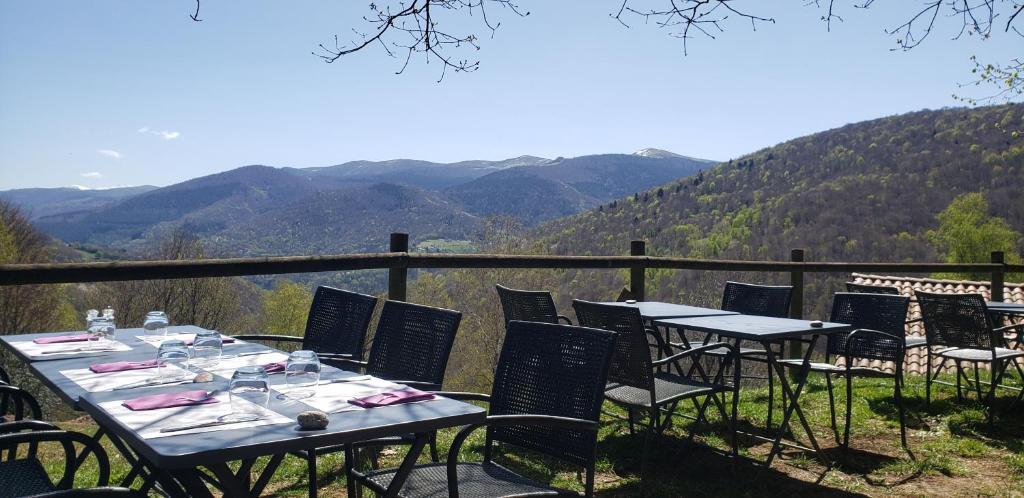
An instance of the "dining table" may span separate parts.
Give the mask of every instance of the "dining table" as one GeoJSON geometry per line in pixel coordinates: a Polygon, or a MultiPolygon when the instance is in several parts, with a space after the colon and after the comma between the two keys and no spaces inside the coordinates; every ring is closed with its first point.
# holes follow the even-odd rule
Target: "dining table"
{"type": "MultiPolygon", "coordinates": [[[[804,390],[810,368],[810,358],[820,337],[832,334],[852,331],[853,327],[847,324],[797,319],[768,317],[738,314],[727,315],[664,319],[655,321],[659,326],[702,332],[711,335],[760,343],[766,352],[768,365],[778,376],[784,397],[790,400],[784,409],[782,421],[773,437],[767,437],[756,434],[745,434],[746,436],[772,442],[765,464],[769,466],[785,445],[820,455],[820,447],[799,403],[799,398],[804,390]],[[795,386],[788,380],[784,366],[770,344],[785,340],[806,340],[807,346],[798,372],[794,377],[795,386]],[[794,414],[810,442],[810,447],[799,444],[782,441],[787,434],[796,434],[789,425],[794,414]]],[[[742,368],[738,363],[734,368],[742,368]]]]}
{"type": "MultiPolygon", "coordinates": [[[[400,392],[407,387],[381,379],[324,365],[311,397],[291,396],[282,374],[271,374],[269,403],[259,408],[257,419],[226,423],[194,424],[221,421],[233,410],[227,391],[232,373],[240,367],[285,362],[289,354],[261,344],[225,339],[222,358],[200,370],[191,367],[178,384],[144,385],[157,379],[153,370],[143,368],[98,374],[89,368],[98,363],[124,362],[135,364],[154,360],[162,337],[147,336],[141,328],[116,329],[113,341],[100,346],[75,342],[40,344],[34,340],[64,335],[68,332],[0,336],[0,345],[27,366],[28,371],[69,406],[90,415],[99,428],[93,438],[107,437],[132,466],[121,485],[132,486],[141,477],[140,491],[147,492],[155,486],[169,496],[212,497],[211,487],[224,496],[260,496],[288,453],[385,437],[412,435],[414,440],[384,496],[397,496],[431,434],[437,430],[484,422],[487,413],[481,407],[439,396],[427,400],[367,408],[348,402],[379,394],[400,392]],[[152,395],[168,395],[174,399],[193,401],[179,393],[203,393],[196,403],[138,411],[128,408],[132,400],[147,399],[152,395]],[[298,414],[315,409],[328,414],[328,426],[322,430],[306,430],[296,423],[298,414]]],[[[187,325],[168,328],[166,338],[187,338],[204,329],[187,325]]]]}

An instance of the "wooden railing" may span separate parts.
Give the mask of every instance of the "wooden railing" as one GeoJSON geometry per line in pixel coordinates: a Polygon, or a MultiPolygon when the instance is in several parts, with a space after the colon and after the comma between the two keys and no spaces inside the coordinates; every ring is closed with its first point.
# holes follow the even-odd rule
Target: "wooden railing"
{"type": "Polygon", "coordinates": [[[868,272],[893,274],[946,272],[965,273],[987,273],[991,275],[991,299],[997,301],[1003,300],[1004,274],[1024,271],[1024,265],[1006,265],[1003,252],[992,252],[990,263],[959,264],[939,263],[865,263],[804,261],[804,250],[793,249],[790,261],[738,261],[646,256],[645,241],[632,241],[629,256],[583,256],[409,253],[407,234],[393,233],[390,240],[390,252],[384,253],[189,260],[126,261],[83,263],[33,264],[0,264],[0,286],[31,284],[78,283],[87,282],[243,276],[381,269],[389,270],[388,298],[405,301],[409,268],[433,269],[462,268],[630,269],[630,291],[641,300],[645,297],[645,270],[649,268],[689,270],[755,272],[787,272],[794,289],[791,317],[802,317],[804,306],[804,274],[868,272]]]}

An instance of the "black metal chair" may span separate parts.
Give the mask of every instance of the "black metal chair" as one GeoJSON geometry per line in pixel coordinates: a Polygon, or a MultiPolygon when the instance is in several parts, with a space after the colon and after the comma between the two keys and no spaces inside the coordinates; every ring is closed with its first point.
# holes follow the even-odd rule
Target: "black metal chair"
{"type": "MultiPolygon", "coordinates": [[[[856,293],[868,293],[892,295],[902,295],[899,289],[893,286],[875,285],[860,284],[853,282],[846,282],[847,292],[856,293]]],[[[927,347],[927,341],[924,336],[910,335],[904,332],[906,349],[920,348],[927,347]]],[[[907,319],[904,325],[908,325],[922,321],[922,318],[907,319]]]]}
{"type": "Polygon", "coordinates": [[[301,343],[302,349],[315,351],[322,362],[335,366],[335,360],[341,359],[362,360],[365,338],[377,301],[376,297],[319,285],[315,293],[308,316],[304,335],[302,337],[281,335],[255,334],[238,335],[234,337],[243,340],[271,341],[301,343]]]}
{"type": "Polygon", "coordinates": [[[105,449],[90,437],[81,433],[64,431],[52,424],[36,420],[19,420],[0,424],[0,455],[6,452],[8,457],[0,459],[0,495],[16,497],[24,496],[62,498],[85,497],[144,497],[140,493],[124,488],[109,487],[110,464],[105,449]],[[59,444],[64,454],[64,468],[60,480],[54,483],[38,456],[39,444],[59,444]],[[76,474],[80,466],[76,444],[82,446],[81,454],[92,454],[97,464],[97,488],[73,489],[76,474]]]}
{"type": "MultiPolygon", "coordinates": [[[[1006,348],[1003,333],[1024,326],[1024,323],[995,328],[984,298],[981,294],[940,294],[917,291],[916,296],[922,312],[928,346],[928,359],[927,364],[929,373],[926,377],[926,407],[930,404],[931,385],[942,370],[941,366],[932,374],[932,357],[936,356],[942,361],[951,360],[955,363],[957,398],[962,399],[962,378],[970,385],[971,381],[964,372],[963,362],[973,363],[974,368],[974,385],[979,401],[988,405],[988,422],[991,427],[994,417],[992,406],[995,392],[1009,365],[1013,365],[1024,381],[1024,371],[1016,359],[1024,357],[1024,351],[1006,348]],[[988,392],[983,398],[979,369],[980,363],[988,363],[992,365],[991,377],[988,392]],[[933,346],[945,348],[933,351],[933,346]]],[[[1024,395],[1023,389],[1014,401],[1018,402],[1024,395]]]]}
{"type": "MultiPolygon", "coordinates": [[[[336,362],[362,371],[367,374],[425,390],[441,390],[450,354],[461,319],[462,313],[455,311],[390,300],[384,303],[367,361],[343,358],[337,358],[336,362]]],[[[397,444],[411,444],[412,437],[397,437],[377,439],[352,445],[341,445],[311,449],[297,454],[307,459],[309,470],[309,496],[316,496],[316,455],[344,451],[349,454],[354,447],[375,447],[397,444]]],[[[437,462],[436,435],[431,435],[429,442],[432,460],[437,462]]],[[[352,458],[346,458],[346,472],[353,464],[352,458]]],[[[349,483],[349,496],[354,496],[354,487],[349,483]]]]}
{"type": "Polygon", "coordinates": [[[506,323],[515,320],[557,324],[561,321],[566,324],[572,325],[572,321],[567,317],[558,313],[551,295],[548,291],[533,291],[512,289],[496,284],[496,289],[501,303],[506,323]]]}
{"type": "Polygon", "coordinates": [[[27,391],[15,386],[7,384],[0,384],[0,400],[2,400],[2,405],[0,405],[0,423],[6,420],[13,421],[29,419],[34,420],[43,420],[43,415],[40,405],[36,399],[27,391]]]}
{"type": "MultiPolygon", "coordinates": [[[[489,414],[485,423],[467,426],[457,434],[449,450],[447,462],[414,466],[398,496],[403,497],[471,497],[579,496],[574,492],[555,488],[525,478],[493,460],[494,444],[500,443],[536,452],[585,469],[585,495],[593,497],[598,423],[610,361],[615,345],[615,335],[607,331],[572,326],[532,322],[511,321],[497,363],[491,395],[467,393],[439,393],[453,398],[489,402],[489,414]],[[468,436],[480,427],[487,427],[483,463],[458,462],[458,456],[468,436]]],[[[377,493],[383,493],[394,477],[396,469],[364,472],[351,471],[350,478],[377,493]]]]}
{"type": "MultiPolygon", "coordinates": [[[[715,343],[682,350],[664,358],[652,362],[648,335],[658,333],[645,328],[641,314],[637,308],[610,305],[574,300],[573,306],[581,326],[604,329],[616,333],[617,341],[608,377],[609,382],[605,394],[608,400],[627,409],[630,432],[634,433],[635,411],[647,412],[648,418],[642,467],[646,469],[646,459],[653,436],[661,433],[669,426],[677,404],[682,400],[691,399],[698,413],[689,435],[689,441],[693,438],[697,428],[702,421],[706,422],[705,411],[712,400],[722,416],[734,431],[739,387],[739,368],[733,369],[734,377],[731,387],[721,379],[724,369],[719,369],[714,378],[709,378],[700,364],[700,356],[709,350],[722,349],[729,351],[726,362],[739,361],[737,347],[727,343],[715,343]],[[694,366],[688,375],[676,374],[660,366],[675,364],[679,373],[684,369],[676,363],[689,358],[694,366]],[[726,392],[733,392],[732,416],[728,416],[716,396],[726,392]],[[703,403],[698,403],[697,398],[704,398],[703,403]]],[[[733,432],[733,450],[736,451],[735,432],[733,432]]]]}
{"type": "MultiPolygon", "coordinates": [[[[785,318],[789,316],[792,293],[792,286],[771,286],[727,281],[723,291],[721,309],[747,315],[785,318]]],[[[742,361],[751,361],[768,364],[767,352],[760,347],[744,347],[741,341],[734,341],[742,361]]],[[[774,376],[769,365],[766,377],[745,376],[741,374],[741,378],[752,378],[767,379],[769,389],[767,426],[770,430],[772,423],[774,392],[774,376]]],[[[730,354],[728,350],[719,348],[707,352],[707,356],[720,357],[730,354]]],[[[774,342],[778,349],[776,355],[780,358],[785,356],[785,341],[774,342]]],[[[685,331],[679,331],[683,343],[670,343],[676,347],[690,347],[685,337],[685,331]]],[[[785,406],[785,399],[783,399],[783,409],[785,406]]],[[[711,339],[708,335],[705,342],[711,339]]]]}
{"type": "MultiPolygon", "coordinates": [[[[838,333],[828,335],[824,362],[811,362],[810,371],[825,374],[828,392],[832,428],[838,443],[839,439],[835,410],[832,375],[843,376],[846,382],[846,408],[844,432],[841,445],[848,448],[851,423],[852,399],[852,381],[854,377],[892,377],[894,381],[894,400],[898,408],[902,446],[907,449],[905,413],[902,391],[903,367],[905,354],[904,337],[904,325],[910,298],[897,295],[860,293],[835,293],[830,321],[854,326],[855,330],[849,333],[838,333]],[[893,373],[868,367],[854,365],[858,360],[878,360],[895,363],[893,373]],[[833,363],[833,359],[843,358],[844,365],[840,366],[833,363]]],[[[788,359],[780,361],[785,366],[799,369],[803,363],[803,359],[788,359]]]]}

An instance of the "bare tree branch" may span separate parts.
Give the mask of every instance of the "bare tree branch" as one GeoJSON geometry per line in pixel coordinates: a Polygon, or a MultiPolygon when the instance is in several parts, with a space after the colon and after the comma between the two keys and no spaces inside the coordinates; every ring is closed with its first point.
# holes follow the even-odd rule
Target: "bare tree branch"
{"type": "Polygon", "coordinates": [[[756,31],[757,22],[775,23],[774,18],[760,16],[734,7],[738,0],[659,0],[659,7],[634,7],[633,4],[638,0],[624,0],[619,9],[612,17],[624,26],[630,27],[623,19],[624,14],[643,18],[645,23],[653,22],[656,27],[670,29],[670,36],[682,38],[684,55],[688,54],[688,40],[692,38],[691,30],[712,39],[716,38],[712,32],[724,32],[723,26],[730,14],[750,21],[752,30],[756,31]]]}
{"type": "Polygon", "coordinates": [[[200,22],[203,20],[198,18],[199,14],[200,4],[200,0],[196,0],[196,5],[195,12],[194,14],[190,14],[190,18],[194,21],[196,22],[200,22]]]}

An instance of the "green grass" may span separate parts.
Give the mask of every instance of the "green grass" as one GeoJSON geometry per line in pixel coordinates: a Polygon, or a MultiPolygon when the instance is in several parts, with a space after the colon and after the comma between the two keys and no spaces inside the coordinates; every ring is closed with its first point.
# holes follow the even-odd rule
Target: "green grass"
{"type": "MultiPolygon", "coordinates": [[[[711,426],[699,428],[693,446],[685,443],[692,421],[679,416],[664,435],[655,439],[649,455],[648,475],[642,480],[643,434],[630,435],[626,423],[609,416],[603,417],[599,437],[597,472],[598,495],[603,497],[654,496],[753,496],[822,495],[914,496],[929,495],[968,496],[1010,496],[1024,494],[1024,418],[1020,417],[1020,406],[1006,412],[1012,394],[1002,391],[995,429],[989,431],[980,404],[970,399],[957,402],[953,388],[942,386],[933,391],[933,403],[925,410],[923,379],[907,378],[908,436],[912,456],[900,448],[897,412],[891,400],[891,381],[884,379],[858,380],[855,384],[850,450],[840,451],[831,430],[825,382],[814,376],[800,402],[831,466],[820,458],[795,450],[786,450],[769,470],[756,466],[750,460],[762,461],[769,445],[749,438],[740,438],[742,458],[737,463],[715,451],[729,448],[727,429],[712,408],[711,426]]],[[[529,476],[569,489],[583,490],[577,469],[536,455],[507,451],[498,458],[529,476]]],[[[277,471],[268,492],[278,496],[305,496],[305,462],[289,456],[277,471]]],[[[766,389],[753,387],[743,389],[739,406],[741,429],[763,433],[766,411],[766,389]]],[[[341,454],[321,456],[319,470],[322,496],[345,496],[341,454]]],[[[462,459],[480,460],[484,432],[478,430],[463,448],[462,459]]],[[[108,445],[114,466],[113,479],[116,483],[128,471],[124,460],[108,445]]],[[[88,419],[74,419],[60,424],[69,429],[91,433],[95,428],[88,419]]],[[[43,448],[44,458],[56,473],[60,474],[57,448],[43,448]]],[[[95,466],[90,462],[76,481],[83,486],[95,481],[95,466]]],[[[404,447],[384,453],[382,465],[395,465],[404,453],[404,447]]],[[[836,391],[840,431],[845,400],[842,388],[836,391]]],[[[440,434],[442,454],[446,451],[454,430],[440,434]]],[[[681,403],[677,414],[693,414],[693,405],[681,403]]],[[[607,411],[624,415],[622,409],[606,404],[607,411]]]]}

